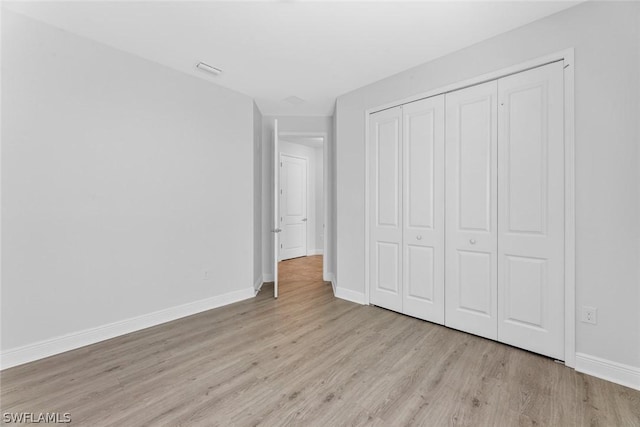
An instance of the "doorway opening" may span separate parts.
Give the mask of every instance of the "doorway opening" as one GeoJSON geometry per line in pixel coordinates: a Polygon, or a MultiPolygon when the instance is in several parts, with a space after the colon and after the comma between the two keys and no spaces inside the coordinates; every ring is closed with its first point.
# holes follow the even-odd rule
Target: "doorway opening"
{"type": "Polygon", "coordinates": [[[327,135],[322,132],[278,132],[276,123],[274,137],[273,170],[274,194],[273,204],[274,232],[273,259],[274,281],[274,297],[278,297],[279,276],[286,277],[284,284],[296,283],[298,276],[316,280],[327,280],[327,236],[328,200],[327,196],[328,156],[327,135]]]}

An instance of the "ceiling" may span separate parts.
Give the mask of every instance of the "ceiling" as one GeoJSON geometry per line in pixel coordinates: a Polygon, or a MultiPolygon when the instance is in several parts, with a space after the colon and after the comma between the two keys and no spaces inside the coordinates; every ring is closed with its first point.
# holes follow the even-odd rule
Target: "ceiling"
{"type": "Polygon", "coordinates": [[[251,96],[265,115],[295,115],[328,116],[332,114],[336,97],[386,77],[570,7],[579,2],[536,1],[462,2],[311,2],[307,1],[255,2],[178,1],[30,2],[2,2],[5,7],[60,28],[251,96]],[[224,71],[220,76],[214,76],[194,68],[200,60],[224,71]]]}

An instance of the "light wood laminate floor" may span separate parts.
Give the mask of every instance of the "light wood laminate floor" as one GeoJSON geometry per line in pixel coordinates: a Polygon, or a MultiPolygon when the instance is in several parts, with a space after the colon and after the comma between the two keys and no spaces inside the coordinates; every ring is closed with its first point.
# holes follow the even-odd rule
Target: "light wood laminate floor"
{"type": "Polygon", "coordinates": [[[321,280],[321,257],[316,256],[281,262],[281,297],[275,301],[269,284],[254,298],[1,372],[2,412],[71,412],[72,425],[96,426],[183,425],[223,426],[286,425],[315,426],[371,425],[382,426],[426,425],[507,426],[640,426],[640,392],[575,372],[547,358],[501,344],[371,306],[362,306],[334,298],[330,285],[321,280]]]}

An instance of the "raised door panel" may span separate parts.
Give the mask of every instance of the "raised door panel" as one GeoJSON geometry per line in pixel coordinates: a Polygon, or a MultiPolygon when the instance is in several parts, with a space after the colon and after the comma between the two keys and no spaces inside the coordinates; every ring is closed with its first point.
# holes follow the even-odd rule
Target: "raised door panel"
{"type": "Polygon", "coordinates": [[[407,104],[402,107],[403,125],[403,224],[403,252],[404,256],[403,273],[403,313],[439,324],[444,324],[444,94],[407,104]]]}
{"type": "MultiPolygon", "coordinates": [[[[404,284],[405,286],[405,297],[410,300],[413,299],[433,303],[435,298],[434,291],[435,284],[434,269],[434,248],[432,247],[409,244],[406,246],[405,259],[406,271],[404,284]]],[[[414,314],[413,316],[420,317],[414,314]]]]}
{"type": "Polygon", "coordinates": [[[399,261],[400,257],[400,253],[399,244],[392,242],[386,242],[378,241],[376,244],[376,260],[377,274],[376,287],[379,292],[386,292],[396,296],[400,291],[399,273],[400,269],[399,261]]]}
{"type": "Polygon", "coordinates": [[[504,281],[506,285],[500,299],[503,310],[502,314],[505,322],[526,327],[530,329],[545,329],[547,325],[545,325],[545,304],[543,303],[548,292],[548,280],[547,264],[548,260],[544,259],[509,255],[504,257],[504,265],[499,266],[500,270],[504,275],[504,281]]]}
{"type": "MultiPolygon", "coordinates": [[[[472,99],[458,106],[454,114],[457,118],[457,176],[458,230],[491,232],[492,211],[495,194],[491,191],[492,181],[492,167],[495,167],[492,156],[495,143],[492,125],[492,105],[495,101],[495,97],[487,95],[472,99]]],[[[476,87],[468,89],[474,91],[476,87]]]]}
{"type": "Polygon", "coordinates": [[[287,202],[283,213],[288,216],[300,216],[304,214],[306,202],[303,197],[303,189],[306,178],[305,173],[303,173],[304,165],[286,156],[285,160],[287,168],[287,202]]]}
{"type": "MultiPolygon", "coordinates": [[[[409,228],[434,229],[435,191],[434,187],[435,181],[436,143],[441,141],[436,141],[436,123],[437,105],[424,105],[424,101],[420,101],[422,109],[415,111],[419,107],[410,104],[403,107],[404,124],[405,175],[405,197],[406,219],[405,226],[409,228]]],[[[442,114],[437,118],[442,120],[442,114]]]]}
{"type": "Polygon", "coordinates": [[[563,127],[563,62],[558,62],[513,75],[499,80],[499,193],[499,231],[498,235],[499,261],[499,324],[498,335],[500,341],[559,359],[564,360],[564,150],[563,127]]]}
{"type": "Polygon", "coordinates": [[[494,292],[492,269],[492,265],[495,258],[493,254],[476,251],[458,250],[457,255],[458,279],[457,284],[457,293],[459,296],[457,307],[457,311],[464,312],[471,315],[491,318],[492,314],[492,299],[494,292]]]}
{"type": "Polygon", "coordinates": [[[374,139],[376,156],[376,162],[374,172],[376,176],[375,198],[376,202],[376,226],[381,227],[399,228],[400,214],[400,188],[399,183],[401,166],[399,133],[400,129],[398,120],[394,118],[391,120],[382,120],[377,124],[376,135],[374,139]]]}
{"type": "Polygon", "coordinates": [[[446,94],[446,254],[445,325],[492,339],[497,339],[497,113],[497,82],[493,81],[446,94]]]}
{"type": "Polygon", "coordinates": [[[376,113],[370,115],[369,161],[370,173],[370,248],[369,252],[370,270],[370,300],[372,304],[396,311],[402,312],[402,217],[401,213],[402,201],[401,173],[402,161],[401,107],[397,107],[376,113]]]}

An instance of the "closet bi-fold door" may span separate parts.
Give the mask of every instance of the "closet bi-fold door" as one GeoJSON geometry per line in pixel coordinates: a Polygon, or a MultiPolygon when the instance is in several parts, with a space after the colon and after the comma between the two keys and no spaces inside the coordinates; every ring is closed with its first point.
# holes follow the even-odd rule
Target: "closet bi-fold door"
{"type": "Polygon", "coordinates": [[[445,302],[446,308],[445,325],[491,339],[497,339],[497,121],[497,81],[493,81],[452,92],[446,95],[446,288],[445,302]]]}
{"type": "Polygon", "coordinates": [[[395,311],[402,312],[402,172],[402,115],[401,106],[370,114],[369,144],[369,158],[370,171],[369,175],[370,201],[370,303],[395,311]]]}
{"type": "Polygon", "coordinates": [[[499,184],[498,269],[499,307],[498,339],[503,342],[555,358],[564,360],[564,205],[563,62],[557,62],[498,80],[499,112],[499,155],[498,166],[499,184]]]}
{"type": "Polygon", "coordinates": [[[402,109],[403,125],[403,236],[403,313],[439,324],[444,324],[444,94],[403,105],[402,109]]]}

